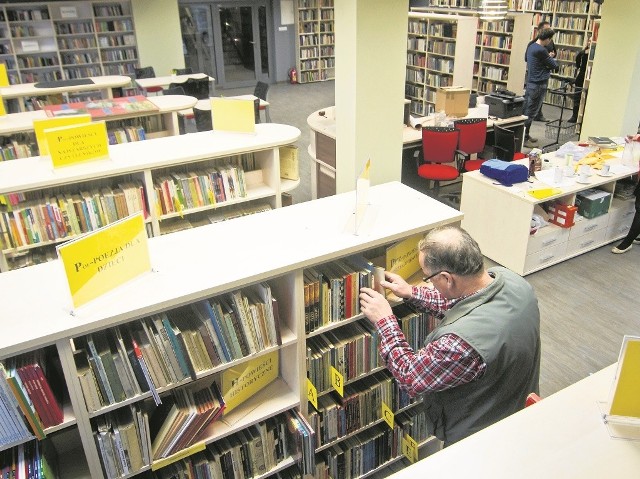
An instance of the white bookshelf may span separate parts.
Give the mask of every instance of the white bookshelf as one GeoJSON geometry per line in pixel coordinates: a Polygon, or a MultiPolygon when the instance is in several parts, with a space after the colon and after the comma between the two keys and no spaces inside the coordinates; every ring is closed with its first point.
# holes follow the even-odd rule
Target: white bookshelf
{"type": "Polygon", "coordinates": [[[460,86],[472,89],[475,41],[477,26],[477,17],[410,12],[408,19],[407,56],[405,97],[411,101],[410,112],[419,115],[426,115],[433,112],[435,107],[435,95],[438,88],[446,86],[460,86]]]}
{"type": "MultiPolygon", "coordinates": [[[[259,200],[273,208],[282,207],[281,194],[292,190],[299,185],[299,180],[280,179],[279,147],[294,143],[299,138],[300,132],[297,128],[285,125],[267,123],[256,125],[256,134],[243,134],[213,131],[152,139],[147,141],[114,145],[109,147],[109,159],[53,170],[49,157],[33,157],[0,163],[0,194],[21,193],[40,199],[67,193],[79,193],[85,190],[130,181],[138,181],[143,185],[148,215],[147,221],[149,235],[157,236],[170,227],[170,223],[183,217],[205,219],[218,209],[234,205],[252,204],[259,200]],[[159,208],[154,186],[160,176],[173,172],[183,172],[224,165],[229,158],[251,154],[257,169],[245,173],[247,187],[246,196],[204,207],[182,210],[180,214],[162,214],[159,208]]],[[[53,241],[47,240],[2,250],[0,257],[0,270],[5,271],[11,269],[12,259],[34,249],[46,248],[53,249],[55,245],[70,239],[66,237],[53,241]]]]}
{"type": "MultiPolygon", "coordinates": [[[[307,400],[306,393],[303,272],[304,268],[332,261],[340,257],[381,247],[437,226],[460,221],[462,214],[397,182],[371,187],[363,231],[356,235],[352,227],[356,201],[355,191],[169,235],[150,239],[149,244],[153,270],[78,309],[71,315],[70,300],[61,263],[54,261],[0,275],[0,289],[7,293],[3,302],[4,315],[11,317],[0,340],[0,360],[45,347],[54,347],[60,357],[75,419],[67,428],[77,433],[83,454],[76,457],[73,467],[60,471],[61,477],[75,479],[77,466],[86,460],[92,479],[104,478],[98,452],[93,437],[93,422],[85,405],[74,365],[71,339],[127,323],[203,299],[215,297],[260,282],[268,282],[279,305],[281,325],[293,334],[277,348],[280,364],[279,376],[277,380],[210,428],[206,443],[215,441],[290,408],[300,408],[307,400]],[[36,283],[45,286],[37,288],[38,301],[31,301],[36,283]],[[396,203],[413,205],[408,209],[397,211],[396,203]],[[415,208],[428,214],[414,215],[415,208]],[[391,196],[395,199],[393,206],[387,201],[391,196]]],[[[242,358],[241,363],[253,357],[242,358]]]]}

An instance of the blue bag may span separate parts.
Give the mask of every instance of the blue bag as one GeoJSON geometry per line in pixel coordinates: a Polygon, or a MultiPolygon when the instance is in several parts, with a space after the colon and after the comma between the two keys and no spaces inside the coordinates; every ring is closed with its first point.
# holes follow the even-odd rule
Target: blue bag
{"type": "Polygon", "coordinates": [[[501,184],[507,186],[511,186],[515,183],[527,181],[528,177],[528,168],[521,164],[516,164],[496,159],[490,159],[481,164],[480,171],[481,173],[488,177],[496,180],[501,184]]]}

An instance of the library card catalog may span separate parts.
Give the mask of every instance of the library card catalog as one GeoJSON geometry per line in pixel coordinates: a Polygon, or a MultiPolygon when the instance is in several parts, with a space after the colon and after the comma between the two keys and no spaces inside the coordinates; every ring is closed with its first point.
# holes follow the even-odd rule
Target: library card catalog
{"type": "Polygon", "coordinates": [[[225,370],[222,375],[222,392],[226,403],[225,414],[227,413],[250,398],[277,378],[279,373],[279,356],[277,351],[264,355],[242,364],[225,370]]]}
{"type": "Polygon", "coordinates": [[[246,99],[239,99],[219,97],[213,97],[211,100],[211,107],[213,119],[213,130],[248,133],[255,133],[255,122],[254,101],[246,99]]]}
{"type": "Polygon", "coordinates": [[[108,158],[109,153],[108,148],[108,142],[106,126],[105,122],[94,122],[84,124],[67,126],[56,128],[48,129],[44,131],[45,139],[48,145],[49,151],[54,168],[62,167],[95,160],[108,158]]]}
{"type": "Polygon", "coordinates": [[[142,274],[151,270],[146,231],[142,213],[137,213],[57,247],[58,254],[63,264],[71,294],[74,308],[87,303],[107,292],[142,274]]]}
{"type": "Polygon", "coordinates": [[[33,122],[34,130],[39,151],[41,156],[49,156],[49,149],[47,141],[44,134],[44,130],[65,126],[83,124],[87,124],[91,122],[91,116],[88,114],[84,114],[80,115],[34,120],[33,122]]]}

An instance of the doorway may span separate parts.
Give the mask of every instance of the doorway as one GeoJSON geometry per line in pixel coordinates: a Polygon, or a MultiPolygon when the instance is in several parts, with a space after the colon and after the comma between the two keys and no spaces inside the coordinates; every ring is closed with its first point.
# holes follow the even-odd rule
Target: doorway
{"type": "Polygon", "coordinates": [[[186,0],[180,2],[180,17],[185,65],[194,72],[203,72],[215,78],[217,85],[221,88],[235,88],[255,85],[258,80],[268,83],[270,78],[269,37],[269,13],[266,0],[250,1],[193,3],[186,0]]]}

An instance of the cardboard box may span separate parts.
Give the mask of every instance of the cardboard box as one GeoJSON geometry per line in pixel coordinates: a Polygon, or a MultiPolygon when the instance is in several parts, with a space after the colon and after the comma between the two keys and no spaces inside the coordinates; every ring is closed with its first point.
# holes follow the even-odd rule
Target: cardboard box
{"type": "Polygon", "coordinates": [[[444,111],[447,116],[458,117],[464,117],[468,114],[468,110],[470,95],[470,89],[458,86],[452,86],[450,87],[441,87],[437,89],[436,96],[435,112],[444,111]]]}
{"type": "Polygon", "coordinates": [[[548,221],[553,224],[557,225],[564,228],[568,228],[574,225],[575,212],[579,209],[575,206],[558,203],[554,203],[547,206],[549,217],[548,221]]]}
{"type": "Polygon", "coordinates": [[[586,218],[590,219],[607,213],[611,202],[611,193],[601,190],[592,188],[590,189],[584,190],[576,194],[575,206],[578,206],[578,213],[586,218]]]}

